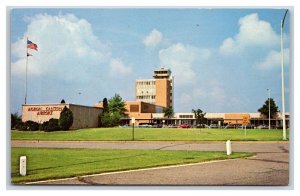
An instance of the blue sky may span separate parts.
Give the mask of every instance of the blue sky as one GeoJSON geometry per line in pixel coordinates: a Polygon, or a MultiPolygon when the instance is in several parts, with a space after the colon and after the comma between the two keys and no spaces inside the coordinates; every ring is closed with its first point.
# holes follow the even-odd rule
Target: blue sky
{"type": "MultiPolygon", "coordinates": [[[[271,89],[271,95],[281,111],[280,23],[285,11],[281,9],[163,9],[12,9],[11,17],[11,111],[21,113],[21,105],[24,101],[25,89],[26,36],[38,46],[39,51],[30,51],[33,56],[28,59],[28,94],[27,103],[56,103],[63,99],[69,102],[84,105],[93,105],[105,97],[110,98],[116,93],[120,94],[124,100],[134,100],[135,79],[152,78],[153,69],[160,67],[170,68],[175,78],[175,112],[189,112],[193,109],[201,108],[204,112],[256,112],[268,97],[267,88],[271,89]]],[[[289,14],[286,19],[285,34],[285,72],[286,110],[289,111],[290,51],[289,14]]]]}

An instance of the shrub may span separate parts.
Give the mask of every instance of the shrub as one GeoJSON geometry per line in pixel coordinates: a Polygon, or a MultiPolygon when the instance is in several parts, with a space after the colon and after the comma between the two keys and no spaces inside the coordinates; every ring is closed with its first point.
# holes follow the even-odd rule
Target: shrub
{"type": "Polygon", "coordinates": [[[25,124],[27,123],[28,126],[30,131],[35,131],[39,130],[39,123],[32,121],[27,121],[25,124]]]}
{"type": "Polygon", "coordinates": [[[121,115],[119,113],[115,112],[108,112],[104,113],[101,117],[103,118],[101,118],[101,122],[104,127],[113,127],[118,125],[120,121],[121,117],[121,115]]]}
{"type": "Polygon", "coordinates": [[[72,126],[73,122],[73,115],[72,111],[65,106],[60,115],[59,121],[58,124],[59,122],[59,127],[63,130],[70,130],[68,129],[72,126]]]}
{"type": "Polygon", "coordinates": [[[41,125],[40,123],[39,130],[44,131],[48,131],[48,129],[49,121],[47,121],[43,122],[41,125]]]}
{"type": "Polygon", "coordinates": [[[39,130],[39,124],[36,122],[32,121],[28,120],[30,121],[26,121],[25,123],[22,122],[18,123],[17,128],[18,130],[27,131],[35,131],[39,130]]]}
{"type": "Polygon", "coordinates": [[[59,130],[58,119],[51,118],[49,121],[48,126],[47,131],[58,131],[59,130]]]}
{"type": "Polygon", "coordinates": [[[102,113],[98,115],[98,127],[102,127],[102,116],[103,114],[102,113]]]}
{"type": "Polygon", "coordinates": [[[110,113],[106,112],[101,116],[101,125],[105,127],[110,127],[111,126],[110,113]]]}
{"type": "Polygon", "coordinates": [[[24,122],[19,122],[16,126],[17,131],[18,130],[22,130],[26,131],[27,129],[27,127],[26,127],[24,122]]]}

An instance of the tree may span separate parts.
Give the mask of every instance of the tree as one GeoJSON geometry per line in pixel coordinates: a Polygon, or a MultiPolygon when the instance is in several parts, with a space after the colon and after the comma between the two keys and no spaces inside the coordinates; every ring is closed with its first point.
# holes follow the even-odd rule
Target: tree
{"type": "Polygon", "coordinates": [[[203,125],[206,120],[206,118],[204,117],[206,113],[202,113],[204,112],[200,109],[195,109],[197,110],[192,109],[192,111],[194,114],[196,119],[196,123],[197,125],[199,124],[203,125]]]}
{"type": "Polygon", "coordinates": [[[57,119],[51,118],[49,121],[47,128],[46,132],[47,131],[58,131],[60,127],[59,126],[59,119],[57,119]]]}
{"type": "MultiPolygon", "coordinates": [[[[278,111],[278,107],[273,99],[274,98],[270,98],[270,114],[271,118],[276,118],[277,116],[278,111]]],[[[269,118],[269,99],[267,99],[262,107],[258,109],[258,113],[259,111],[264,117],[269,118]]]]}
{"type": "Polygon", "coordinates": [[[108,103],[107,98],[104,98],[103,101],[103,113],[107,112],[108,110],[108,103]]]}
{"type": "Polygon", "coordinates": [[[11,114],[11,129],[16,129],[18,125],[22,122],[21,118],[22,117],[17,114],[19,113],[13,113],[15,114],[11,114]]]}
{"type": "Polygon", "coordinates": [[[105,119],[104,114],[108,113],[108,103],[107,98],[104,98],[102,102],[102,108],[103,106],[102,114],[101,112],[98,116],[98,127],[101,127],[105,125],[102,123],[102,121],[105,122],[106,125],[107,123],[108,118],[106,117],[105,119]]]}
{"type": "Polygon", "coordinates": [[[63,99],[62,98],[61,103],[65,103],[65,100],[63,99]]]}
{"type": "Polygon", "coordinates": [[[108,112],[104,113],[103,114],[101,117],[101,122],[104,127],[113,127],[119,125],[121,117],[119,113],[115,112],[110,113],[108,112]]]}
{"type": "Polygon", "coordinates": [[[70,130],[68,129],[72,126],[73,122],[73,114],[71,110],[65,106],[62,111],[60,115],[59,122],[58,121],[59,127],[63,130],[70,130]]]}
{"type": "Polygon", "coordinates": [[[120,95],[116,94],[115,95],[115,96],[108,100],[108,103],[106,98],[103,99],[103,111],[101,115],[99,117],[99,125],[102,126],[107,127],[111,127],[119,125],[121,117],[124,116],[126,111],[127,111],[125,107],[125,103],[122,99],[120,95]],[[106,99],[107,105],[107,107],[105,103],[105,99],[106,99]]]}
{"type": "Polygon", "coordinates": [[[174,112],[172,107],[168,107],[163,109],[164,117],[171,118],[174,116],[174,112]]]}
{"type": "Polygon", "coordinates": [[[115,112],[121,115],[122,116],[124,116],[126,111],[127,111],[125,107],[125,103],[122,99],[120,95],[116,94],[114,94],[116,95],[109,100],[108,101],[108,111],[111,113],[115,113],[115,112]]]}

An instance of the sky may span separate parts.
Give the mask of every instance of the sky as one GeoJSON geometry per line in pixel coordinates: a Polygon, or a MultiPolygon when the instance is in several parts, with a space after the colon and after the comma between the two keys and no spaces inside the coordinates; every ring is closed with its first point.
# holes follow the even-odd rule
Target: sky
{"type": "MultiPolygon", "coordinates": [[[[193,109],[201,109],[205,112],[256,112],[268,98],[268,93],[267,89],[271,89],[271,95],[281,111],[281,64],[280,41],[280,22],[285,12],[283,9],[199,9],[192,8],[178,9],[163,8],[151,9],[140,8],[124,9],[31,9],[17,8],[10,11],[11,64],[11,112],[21,113],[21,106],[24,102],[25,90],[26,44],[26,37],[38,45],[38,51],[28,50],[32,56],[28,57],[28,91],[27,104],[48,103],[59,103],[63,98],[66,102],[90,106],[106,98],[112,98],[117,92],[125,101],[133,101],[135,97],[135,79],[152,79],[153,70],[161,67],[171,69],[174,79],[174,112],[189,112],[193,109]]],[[[284,41],[285,67],[285,104],[287,113],[289,108],[291,70],[290,63],[292,51],[290,51],[290,17],[288,13],[285,23],[284,41]]]]}

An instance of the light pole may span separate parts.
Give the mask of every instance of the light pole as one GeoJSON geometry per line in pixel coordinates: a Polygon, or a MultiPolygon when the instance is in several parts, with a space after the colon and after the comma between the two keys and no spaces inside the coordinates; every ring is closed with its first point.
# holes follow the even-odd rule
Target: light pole
{"type": "Polygon", "coordinates": [[[268,102],[269,106],[269,131],[271,129],[270,126],[271,128],[270,117],[270,112],[271,114],[270,109],[270,89],[267,89],[269,97],[268,101],[269,103],[268,102]]]}
{"type": "Polygon", "coordinates": [[[284,58],[283,41],[283,33],[284,23],[288,10],[286,10],[283,20],[281,22],[281,58],[282,70],[282,74],[281,72],[282,76],[282,113],[283,129],[283,140],[284,140],[288,139],[286,137],[286,130],[285,113],[285,105],[284,88],[284,58]]]}

